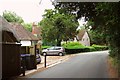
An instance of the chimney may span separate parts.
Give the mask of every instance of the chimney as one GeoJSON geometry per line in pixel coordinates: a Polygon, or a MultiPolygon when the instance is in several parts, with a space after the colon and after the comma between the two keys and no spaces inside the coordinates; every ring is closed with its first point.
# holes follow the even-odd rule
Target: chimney
{"type": "Polygon", "coordinates": [[[33,22],[32,27],[32,34],[34,35],[38,34],[36,32],[37,23],[35,22],[33,22]]]}

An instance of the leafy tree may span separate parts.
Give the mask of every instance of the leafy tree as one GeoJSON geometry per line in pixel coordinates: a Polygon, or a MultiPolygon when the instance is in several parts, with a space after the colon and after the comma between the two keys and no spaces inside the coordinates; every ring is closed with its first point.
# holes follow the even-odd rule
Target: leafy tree
{"type": "Polygon", "coordinates": [[[3,17],[9,22],[15,22],[20,23],[20,24],[24,22],[24,20],[19,16],[15,13],[13,12],[8,11],[4,11],[3,13],[3,17]]]}
{"type": "Polygon", "coordinates": [[[28,31],[32,32],[32,23],[22,23],[22,24],[28,31]]]}
{"type": "Polygon", "coordinates": [[[72,14],[76,14],[77,12],[77,19],[82,18],[80,17],[85,17],[86,20],[93,19],[94,19],[95,15],[96,17],[96,13],[95,9],[98,3],[96,2],[57,2],[57,5],[56,3],[55,8],[59,10],[60,13],[65,13],[69,14],[67,13],[72,14]]]}
{"type": "Polygon", "coordinates": [[[107,36],[103,33],[98,32],[100,31],[95,30],[91,30],[89,31],[88,31],[90,36],[91,42],[91,46],[92,44],[103,45],[107,45],[107,41],[105,36],[107,36]]]}
{"type": "MultiPolygon", "coordinates": [[[[58,2],[56,6],[57,9],[64,12],[65,10],[65,12],[69,12],[70,14],[74,11],[78,12],[77,13],[77,18],[80,18],[81,16],[85,16],[86,20],[90,20],[94,22],[94,25],[92,26],[92,30],[104,34],[107,39],[111,51],[110,52],[110,56],[117,58],[115,57],[117,57],[119,65],[120,67],[120,42],[119,44],[120,40],[120,33],[119,29],[120,27],[120,23],[119,25],[120,18],[118,14],[119,10],[119,2],[113,2],[111,3],[107,2],[99,3],[89,2],[91,3],[78,2],[72,3],[68,2],[64,3],[62,2],[58,2]]],[[[119,69],[120,71],[120,68],[119,69]]]]}
{"type": "Polygon", "coordinates": [[[114,58],[115,59],[117,59],[117,61],[116,61],[118,64],[119,78],[120,76],[120,42],[119,44],[120,40],[120,33],[119,29],[120,31],[120,25],[119,23],[120,19],[118,11],[119,13],[119,3],[115,2],[117,3],[101,3],[103,4],[99,3],[99,4],[97,8],[96,7],[97,11],[97,12],[99,16],[98,19],[99,17],[102,21],[102,22],[98,24],[101,25],[99,24],[105,25],[100,28],[104,29],[103,32],[107,34],[107,38],[109,42],[109,46],[111,51],[110,52],[110,56],[114,58]]]}
{"type": "Polygon", "coordinates": [[[56,42],[56,45],[60,46],[61,45],[61,41],[64,40],[66,41],[74,37],[76,33],[76,29],[78,25],[78,22],[76,20],[74,15],[69,15],[62,13],[64,14],[61,14],[55,10],[54,10],[48,9],[50,10],[46,10],[44,15],[43,15],[44,17],[42,21],[40,22],[40,26],[41,25],[43,30],[41,31],[43,31],[42,34],[44,39],[43,40],[50,42],[56,42]]]}

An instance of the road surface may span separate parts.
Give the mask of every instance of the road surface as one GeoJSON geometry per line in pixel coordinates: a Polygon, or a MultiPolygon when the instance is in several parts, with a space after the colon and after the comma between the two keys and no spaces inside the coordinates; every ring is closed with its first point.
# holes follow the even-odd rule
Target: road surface
{"type": "Polygon", "coordinates": [[[99,51],[101,52],[96,52],[82,53],[78,54],[65,62],[52,67],[47,69],[48,70],[45,70],[41,72],[36,73],[26,78],[109,78],[107,68],[107,63],[108,51],[99,51]]]}

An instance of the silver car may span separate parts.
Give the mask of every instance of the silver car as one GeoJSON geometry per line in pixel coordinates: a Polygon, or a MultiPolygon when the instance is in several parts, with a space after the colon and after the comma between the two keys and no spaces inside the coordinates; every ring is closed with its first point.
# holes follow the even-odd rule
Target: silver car
{"type": "Polygon", "coordinates": [[[45,56],[46,55],[57,55],[61,56],[65,55],[65,49],[63,47],[55,46],[53,47],[52,47],[45,49],[42,50],[42,54],[45,56]]]}

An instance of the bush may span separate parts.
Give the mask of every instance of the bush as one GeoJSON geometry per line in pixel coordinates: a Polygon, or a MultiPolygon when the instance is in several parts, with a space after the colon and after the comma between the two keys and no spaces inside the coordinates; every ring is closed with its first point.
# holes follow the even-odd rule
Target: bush
{"type": "Polygon", "coordinates": [[[84,46],[78,42],[68,42],[70,43],[65,44],[67,43],[63,43],[62,46],[67,49],[78,49],[85,48],[85,46],[84,46]]]}
{"type": "Polygon", "coordinates": [[[42,49],[50,48],[52,46],[42,46],[42,49]]]}
{"type": "Polygon", "coordinates": [[[88,52],[96,51],[96,49],[94,47],[90,46],[85,48],[89,49],[87,50],[85,51],[88,52]]]}
{"type": "Polygon", "coordinates": [[[65,43],[61,45],[64,47],[67,54],[72,54],[76,53],[85,52],[93,51],[95,49],[92,47],[88,47],[84,46],[78,42],[70,42],[66,44],[65,43]]]}
{"type": "Polygon", "coordinates": [[[84,46],[78,42],[70,42],[66,44],[65,43],[61,45],[64,47],[67,54],[71,54],[83,52],[87,52],[98,51],[107,50],[109,48],[107,46],[95,45],[95,44],[91,46],[84,46]]]}
{"type": "Polygon", "coordinates": [[[97,45],[93,44],[92,47],[94,47],[96,51],[108,50],[108,47],[106,46],[97,45]]]}

